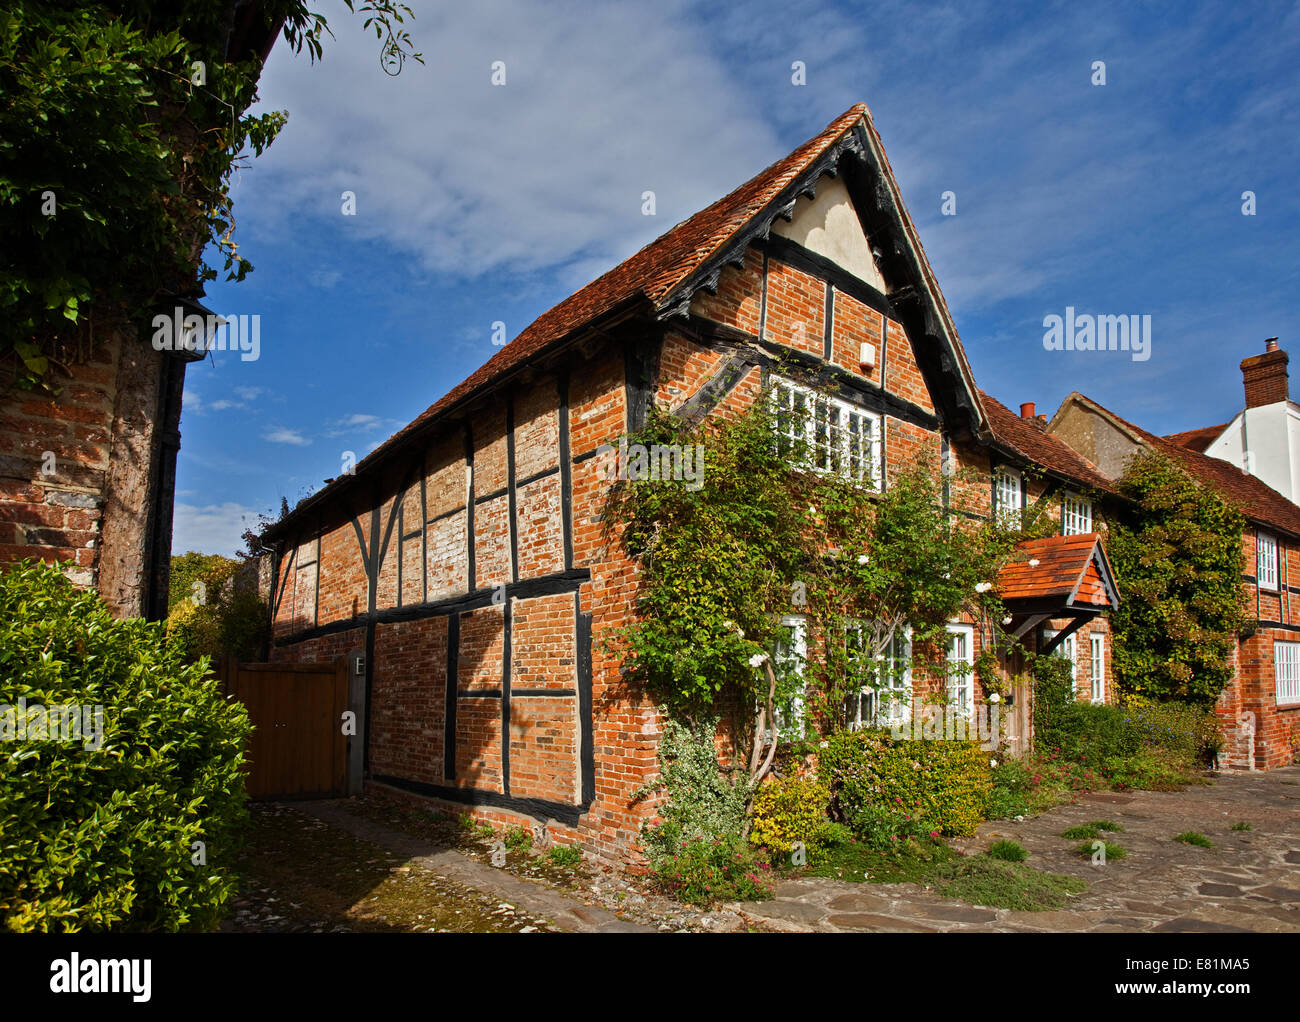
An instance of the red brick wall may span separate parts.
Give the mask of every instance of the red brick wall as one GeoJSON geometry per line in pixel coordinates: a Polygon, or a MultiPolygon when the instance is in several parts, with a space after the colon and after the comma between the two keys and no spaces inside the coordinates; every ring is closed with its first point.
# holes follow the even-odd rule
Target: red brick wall
{"type": "Polygon", "coordinates": [[[102,509],[117,386],[118,363],[122,344],[119,335],[113,335],[83,364],[71,366],[69,377],[56,380],[61,392],[56,397],[6,388],[0,401],[0,562],[36,557],[49,562],[73,562],[70,577],[80,585],[95,585],[102,509]]]}

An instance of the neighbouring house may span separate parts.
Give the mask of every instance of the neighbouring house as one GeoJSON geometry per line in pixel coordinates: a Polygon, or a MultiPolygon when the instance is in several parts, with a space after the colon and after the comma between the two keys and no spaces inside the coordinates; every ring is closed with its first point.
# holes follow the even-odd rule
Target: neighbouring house
{"type": "MultiPolygon", "coordinates": [[[[1015,630],[1032,642],[1073,652],[1081,696],[1113,699],[1103,613],[1119,599],[1100,543],[1111,483],[1031,414],[1018,416],[980,392],[866,107],[859,104],[804,145],[545,313],[472,375],[359,463],[352,474],[335,479],[263,534],[274,556],[271,660],[308,663],[348,656],[365,696],[357,700],[367,783],[465,808],[500,825],[542,820],[556,836],[614,861],[634,856],[641,824],[654,809],[637,791],[656,774],[661,715],[646,694],[625,683],[601,636],[632,619],[638,570],[605,536],[600,515],[609,484],[598,468],[600,447],[644,422],[651,402],[684,416],[726,415],[768,393],[811,436],[814,414],[841,446],[839,464],[865,487],[880,488],[922,452],[944,467],[948,500],[957,486],[987,515],[1019,516],[1030,502],[1044,502],[1062,533],[1027,544],[1005,576],[1015,630]],[[803,401],[813,385],[827,400],[803,401]]],[[[917,697],[932,692],[969,706],[985,697],[978,677],[959,671],[906,679],[917,697]]],[[[981,630],[958,619],[950,624],[949,659],[974,664],[981,630]]],[[[791,642],[815,641],[797,613],[787,619],[791,642]]],[[[1016,709],[1022,742],[1030,719],[1025,699],[1016,709]]]]}
{"type": "Polygon", "coordinates": [[[1105,478],[1119,479],[1133,453],[1148,449],[1168,456],[1195,479],[1217,490],[1244,514],[1248,524],[1242,538],[1245,567],[1242,583],[1256,629],[1238,641],[1233,682],[1222,692],[1216,707],[1227,743],[1219,759],[1224,767],[1267,769],[1292,763],[1300,749],[1300,609],[1293,606],[1300,591],[1290,580],[1290,563],[1300,564],[1300,507],[1288,499],[1295,455],[1291,437],[1295,413],[1287,395],[1286,356],[1271,340],[1265,353],[1242,361],[1247,407],[1232,423],[1160,437],[1146,431],[1077,392],[1066,398],[1047,429],[1095,465],[1105,478]],[[1243,471],[1242,464],[1252,465],[1254,472],[1243,471]]]}
{"type": "Polygon", "coordinates": [[[1190,450],[1223,460],[1264,482],[1293,503],[1300,503],[1300,406],[1289,399],[1288,354],[1278,348],[1277,338],[1269,338],[1263,353],[1248,357],[1241,362],[1246,406],[1231,422],[1175,434],[1165,438],[1190,450]]]}

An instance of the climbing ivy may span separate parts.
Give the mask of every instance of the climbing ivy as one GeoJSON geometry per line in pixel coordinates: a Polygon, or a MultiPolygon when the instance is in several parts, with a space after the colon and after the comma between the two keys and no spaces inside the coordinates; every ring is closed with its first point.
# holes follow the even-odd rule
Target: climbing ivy
{"type": "Polygon", "coordinates": [[[1133,457],[1119,486],[1133,503],[1116,517],[1111,529],[1110,556],[1122,600],[1110,617],[1115,649],[1114,666],[1122,690],[1153,698],[1211,704],[1233,677],[1232,659],[1239,633],[1247,624],[1242,584],[1244,515],[1212,488],[1200,485],[1164,455],[1148,453],[1133,457]]]}

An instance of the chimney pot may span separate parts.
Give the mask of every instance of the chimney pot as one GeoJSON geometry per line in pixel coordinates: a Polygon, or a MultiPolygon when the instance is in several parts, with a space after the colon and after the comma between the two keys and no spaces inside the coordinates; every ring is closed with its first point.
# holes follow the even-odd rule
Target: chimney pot
{"type": "Polygon", "coordinates": [[[1033,419],[1035,416],[1035,406],[1034,402],[1025,402],[1020,405],[1020,415],[1022,419],[1033,419]]]}
{"type": "Polygon", "coordinates": [[[1273,352],[1278,350],[1277,342],[1278,338],[1274,337],[1272,338],[1266,339],[1266,352],[1273,352]]]}

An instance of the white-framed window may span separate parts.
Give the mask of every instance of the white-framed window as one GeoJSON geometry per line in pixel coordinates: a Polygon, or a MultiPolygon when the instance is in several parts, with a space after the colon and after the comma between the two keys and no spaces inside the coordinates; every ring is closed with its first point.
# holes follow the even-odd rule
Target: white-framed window
{"type": "MultiPolygon", "coordinates": [[[[864,683],[855,696],[850,697],[848,708],[849,727],[854,730],[866,726],[891,726],[905,724],[911,720],[912,683],[911,627],[905,626],[896,630],[886,650],[876,658],[875,665],[859,661],[858,668],[864,683]]],[[[850,657],[864,658],[867,654],[867,624],[849,624],[846,630],[846,644],[850,657]]]]}
{"type": "Polygon", "coordinates": [[[1021,528],[1021,516],[1022,502],[1021,498],[1022,476],[1018,470],[1004,467],[999,469],[995,478],[995,515],[1004,528],[1017,529],[1021,528]]]}
{"type": "Polygon", "coordinates": [[[1105,703],[1105,648],[1104,635],[1100,633],[1093,633],[1090,637],[1090,683],[1091,701],[1096,704],[1105,703]]]}
{"type": "Polygon", "coordinates": [[[966,624],[947,624],[948,640],[946,663],[948,705],[954,706],[957,713],[969,715],[973,707],[974,657],[973,626],[966,624]]]}
{"type": "Polygon", "coordinates": [[[1280,705],[1300,703],[1300,641],[1274,641],[1275,700],[1280,705]]]}
{"type": "MultiPolygon", "coordinates": [[[[1078,675],[1077,634],[1073,633],[1068,636],[1053,651],[1052,655],[1063,657],[1071,663],[1071,691],[1069,697],[1071,701],[1077,700],[1078,675]]],[[[1049,629],[1044,631],[1044,645],[1048,644],[1059,632],[1049,629]]]]}
{"type": "Polygon", "coordinates": [[[805,728],[804,709],[806,689],[804,680],[807,643],[807,620],[801,615],[787,615],[782,617],[772,658],[773,666],[778,678],[778,695],[774,708],[774,720],[769,725],[769,741],[773,736],[771,728],[775,724],[775,732],[781,739],[796,740],[803,737],[805,728]],[[793,691],[784,683],[794,678],[793,691]]]}
{"type": "Polygon", "coordinates": [[[848,402],[824,395],[784,378],[772,377],[771,390],[779,446],[782,452],[788,455],[801,448],[806,454],[802,466],[819,472],[839,474],[874,489],[880,489],[880,416],[848,402]]]}
{"type": "Polygon", "coordinates": [[[1063,535],[1078,535],[1092,532],[1092,502],[1076,494],[1068,493],[1063,497],[1061,517],[1063,535]]]}
{"type": "Polygon", "coordinates": [[[1274,590],[1278,589],[1278,552],[1276,538],[1266,532],[1258,532],[1256,542],[1257,564],[1257,583],[1259,587],[1274,590]]]}

